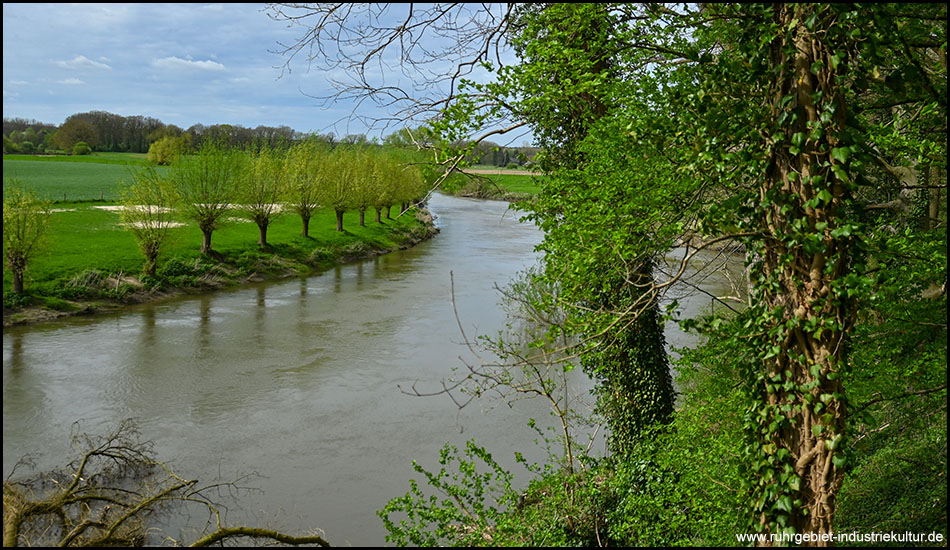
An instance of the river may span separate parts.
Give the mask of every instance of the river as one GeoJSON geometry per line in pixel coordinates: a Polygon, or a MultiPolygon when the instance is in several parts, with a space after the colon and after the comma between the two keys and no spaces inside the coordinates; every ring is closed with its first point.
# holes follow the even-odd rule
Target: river
{"type": "MultiPolygon", "coordinates": [[[[157,456],[181,475],[208,483],[256,473],[246,484],[260,489],[240,497],[241,507],[230,510],[229,522],[261,525],[293,532],[320,527],[333,545],[376,546],[384,543],[385,531],[375,512],[408,490],[414,459],[430,468],[436,466],[441,445],[476,439],[523,480],[527,474],[512,459],[517,450],[538,461],[546,454],[535,442],[538,434],[526,425],[530,417],[549,423],[548,405],[541,401],[480,400],[459,411],[447,396],[413,397],[405,390],[435,391],[467,365],[479,362],[464,345],[457,318],[469,337],[503,331],[506,322],[495,287],[536,262],[534,248],[542,238],[535,226],[520,224],[504,203],[434,195],[430,203],[442,233],[415,248],[336,268],[312,277],[265,283],[130,308],[120,312],[3,330],[3,454],[5,478],[23,454],[33,453],[40,471],[60,465],[69,453],[69,436],[75,421],[81,421],[81,431],[104,434],[125,418],[136,418],[143,436],[154,443],[157,456]]],[[[570,381],[580,409],[592,384],[579,372],[570,381]]],[[[670,329],[676,344],[688,343],[670,329]]],[[[709,302],[700,296],[692,307],[709,302]]]]}

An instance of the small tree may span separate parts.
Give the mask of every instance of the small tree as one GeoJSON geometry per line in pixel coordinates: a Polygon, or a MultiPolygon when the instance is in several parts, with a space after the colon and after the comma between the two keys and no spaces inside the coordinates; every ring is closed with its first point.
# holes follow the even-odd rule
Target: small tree
{"type": "Polygon", "coordinates": [[[155,276],[158,257],[168,238],[169,232],[173,224],[172,218],[175,201],[175,194],[170,183],[159,175],[155,168],[149,167],[133,174],[133,183],[122,191],[122,202],[124,207],[121,213],[121,219],[136,238],[145,257],[143,273],[148,276],[155,276]]]}
{"type": "Polygon", "coordinates": [[[376,203],[376,183],[379,178],[379,172],[380,166],[377,157],[364,150],[361,150],[350,155],[351,172],[350,179],[350,189],[353,207],[358,211],[359,226],[365,227],[365,214],[367,209],[376,203]]]}
{"type": "Polygon", "coordinates": [[[336,231],[343,232],[343,215],[345,211],[353,207],[352,177],[355,170],[355,155],[341,148],[337,148],[328,158],[327,169],[321,172],[318,187],[318,198],[321,204],[334,209],[336,216],[336,231]]]}
{"type": "Polygon", "coordinates": [[[288,170],[288,177],[287,198],[295,212],[302,218],[302,237],[309,238],[309,223],[312,216],[318,207],[318,191],[320,172],[326,169],[326,163],[327,155],[324,146],[314,141],[307,141],[296,146],[288,152],[287,158],[288,170]]]}
{"type": "Polygon", "coordinates": [[[180,200],[181,207],[185,215],[196,222],[203,235],[201,253],[208,255],[212,254],[212,234],[221,224],[225,217],[233,208],[231,202],[236,198],[239,180],[245,161],[243,153],[237,150],[224,148],[208,142],[196,155],[181,158],[171,166],[170,181],[180,200]]]}
{"type": "Polygon", "coordinates": [[[72,153],[75,155],[88,155],[92,153],[92,150],[88,143],[81,141],[75,144],[72,149],[72,153]]]}
{"type": "Polygon", "coordinates": [[[63,125],[55,132],[53,140],[57,148],[67,152],[72,151],[75,145],[80,142],[84,142],[92,149],[99,145],[98,132],[96,128],[90,121],[73,115],[63,123],[63,125]]]}
{"type": "Polygon", "coordinates": [[[190,134],[185,134],[181,136],[165,136],[150,145],[147,155],[149,162],[159,165],[170,165],[180,156],[185,154],[190,148],[190,134]]]}
{"type": "Polygon", "coordinates": [[[17,179],[10,179],[5,187],[3,202],[3,248],[4,258],[13,275],[12,287],[13,293],[22,294],[24,290],[24,274],[30,261],[37,251],[47,227],[51,212],[49,202],[39,199],[35,194],[22,188],[22,183],[17,179]]]}
{"type": "Polygon", "coordinates": [[[259,246],[263,249],[268,248],[267,237],[267,230],[270,223],[282,213],[282,206],[280,202],[285,194],[288,182],[287,162],[283,154],[269,148],[263,148],[257,156],[250,160],[248,167],[244,172],[240,194],[243,215],[255,223],[259,229],[259,246]]]}

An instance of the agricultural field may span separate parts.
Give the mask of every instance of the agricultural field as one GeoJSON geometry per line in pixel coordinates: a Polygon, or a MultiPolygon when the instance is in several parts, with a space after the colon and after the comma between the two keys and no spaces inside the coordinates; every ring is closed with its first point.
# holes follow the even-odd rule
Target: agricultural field
{"type": "Polygon", "coordinates": [[[9,179],[14,178],[20,180],[24,186],[42,199],[59,201],[114,200],[118,198],[117,191],[121,183],[130,180],[130,170],[145,163],[144,155],[113,153],[103,153],[86,157],[56,156],[5,155],[3,160],[4,192],[9,179]]]}

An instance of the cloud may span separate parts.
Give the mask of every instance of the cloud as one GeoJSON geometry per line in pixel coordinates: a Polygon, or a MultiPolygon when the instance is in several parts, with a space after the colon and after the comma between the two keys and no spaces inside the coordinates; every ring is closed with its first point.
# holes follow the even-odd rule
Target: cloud
{"type": "Polygon", "coordinates": [[[152,64],[155,68],[176,70],[189,69],[193,69],[209,71],[226,71],[225,65],[212,61],[199,61],[189,60],[173,56],[154,60],[152,64]]]}
{"type": "Polygon", "coordinates": [[[85,84],[85,82],[79,79],[75,78],[69,78],[63,80],[57,81],[58,84],[73,85],[80,85],[85,84]]]}
{"type": "Polygon", "coordinates": [[[62,68],[73,70],[84,69],[112,69],[109,65],[92,60],[82,55],[79,55],[68,61],[57,61],[53,63],[62,68]]]}

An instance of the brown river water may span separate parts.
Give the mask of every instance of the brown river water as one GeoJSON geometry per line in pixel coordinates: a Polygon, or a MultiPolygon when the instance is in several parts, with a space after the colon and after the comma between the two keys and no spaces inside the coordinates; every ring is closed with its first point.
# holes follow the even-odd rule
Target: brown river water
{"type": "MultiPolygon", "coordinates": [[[[506,320],[496,288],[536,262],[535,248],[542,236],[533,225],[518,223],[518,214],[506,211],[507,204],[434,195],[429,203],[442,233],[415,247],[305,278],[265,283],[132,308],[118,313],[3,329],[3,457],[5,478],[22,455],[32,453],[40,470],[61,465],[69,452],[69,434],[78,420],[84,432],[104,434],[125,418],[136,418],[144,438],[154,442],[156,454],[182,476],[208,483],[256,474],[243,484],[260,489],[240,497],[227,516],[230,522],[272,527],[295,533],[319,527],[333,545],[374,546],[385,544],[386,531],[376,514],[390,499],[407,493],[410,478],[420,479],[411,466],[412,459],[434,469],[444,442],[460,445],[473,438],[516,474],[516,482],[523,483],[531,476],[512,458],[517,450],[541,461],[547,452],[535,443],[539,435],[527,425],[529,417],[553,425],[547,403],[533,399],[509,403],[485,398],[459,411],[448,397],[412,397],[403,390],[434,391],[476,359],[466,347],[455,314],[469,337],[504,330],[506,320]]],[[[575,408],[584,409],[591,383],[581,372],[573,372],[569,382],[575,408]]],[[[709,297],[680,288],[681,305],[691,312],[709,306],[709,297]]],[[[672,345],[690,345],[690,338],[670,326],[667,333],[672,345]]],[[[711,276],[703,285],[713,293],[725,292],[724,282],[711,276]]],[[[185,519],[168,527],[172,536],[191,520],[185,519]]],[[[201,528],[206,517],[194,519],[201,528]]]]}

